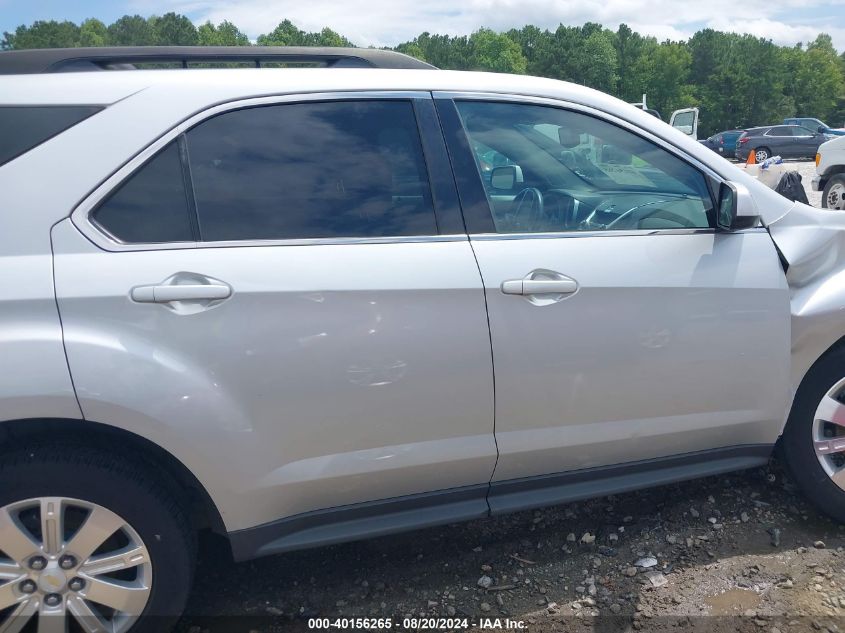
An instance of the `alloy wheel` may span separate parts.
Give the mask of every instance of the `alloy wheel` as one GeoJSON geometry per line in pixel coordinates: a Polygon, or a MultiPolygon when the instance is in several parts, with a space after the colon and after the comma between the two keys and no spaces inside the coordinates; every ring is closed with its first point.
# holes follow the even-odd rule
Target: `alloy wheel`
{"type": "Polygon", "coordinates": [[[137,532],[117,514],[95,503],[63,497],[42,497],[16,502],[0,508],[0,633],[18,633],[34,619],[37,633],[66,633],[72,618],[87,633],[121,633],[129,629],[144,609],[149,599],[152,583],[152,567],[147,549],[137,532]]]}
{"type": "Polygon", "coordinates": [[[813,425],[813,438],[815,453],[823,469],[837,486],[845,490],[845,403],[841,400],[845,399],[845,377],[836,383],[822,398],[815,411],[813,425]]]}
{"type": "Polygon", "coordinates": [[[755,158],[757,162],[761,162],[765,160],[769,157],[768,152],[765,150],[756,150],[755,153],[755,158]]]}
{"type": "Polygon", "coordinates": [[[831,186],[826,194],[826,208],[840,210],[845,208],[845,184],[837,182],[831,186]]]}

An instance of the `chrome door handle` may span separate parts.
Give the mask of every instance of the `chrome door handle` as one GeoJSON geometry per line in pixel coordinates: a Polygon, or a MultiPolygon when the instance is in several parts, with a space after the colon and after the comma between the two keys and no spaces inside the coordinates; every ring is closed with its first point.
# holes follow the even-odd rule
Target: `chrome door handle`
{"type": "Polygon", "coordinates": [[[570,294],[577,290],[577,282],[570,278],[564,277],[560,279],[520,279],[503,281],[501,285],[501,289],[504,294],[515,295],[558,294],[570,294]]]}
{"type": "Polygon", "coordinates": [[[134,287],[131,291],[131,297],[134,301],[144,303],[164,303],[180,301],[206,301],[226,299],[231,295],[232,291],[228,285],[222,284],[177,284],[175,285],[151,285],[134,287]]]}

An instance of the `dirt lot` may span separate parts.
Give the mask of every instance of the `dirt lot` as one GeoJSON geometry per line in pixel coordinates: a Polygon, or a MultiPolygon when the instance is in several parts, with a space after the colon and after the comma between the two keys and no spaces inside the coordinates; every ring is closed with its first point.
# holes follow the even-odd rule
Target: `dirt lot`
{"type": "MultiPolygon", "coordinates": [[[[405,630],[402,619],[436,617],[465,619],[477,627],[487,618],[505,628],[509,619],[529,631],[761,631],[772,633],[799,631],[845,631],[845,528],[826,519],[806,504],[775,462],[769,468],[480,521],[235,564],[228,562],[225,550],[214,540],[204,543],[189,610],[192,615],[180,622],[180,631],[305,631],[310,618],[393,617],[393,630],[405,630]]],[[[819,205],[819,195],[809,191],[813,163],[794,163],[802,175],[812,203],[819,205]]]]}
{"type": "Polygon", "coordinates": [[[306,631],[309,617],[394,617],[394,628],[401,631],[403,617],[466,617],[471,623],[487,617],[521,621],[528,631],[668,631],[680,628],[695,631],[845,631],[845,529],[824,518],[806,504],[775,463],[767,468],[503,517],[235,564],[228,563],[217,543],[205,544],[189,609],[193,616],[182,622],[182,631],[306,631]],[[220,617],[246,615],[248,619],[220,617]]]}

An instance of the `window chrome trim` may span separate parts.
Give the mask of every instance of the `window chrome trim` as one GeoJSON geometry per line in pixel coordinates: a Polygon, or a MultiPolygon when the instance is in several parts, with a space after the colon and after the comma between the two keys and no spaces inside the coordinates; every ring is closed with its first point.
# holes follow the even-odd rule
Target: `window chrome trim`
{"type": "Polygon", "coordinates": [[[562,239],[608,237],[623,237],[677,235],[723,234],[767,232],[766,227],[752,227],[752,228],[733,231],[722,231],[712,228],[654,229],[632,230],[608,230],[531,233],[487,233],[473,234],[469,236],[470,241],[526,240],[535,239],[562,239]]]}
{"type": "Polygon", "coordinates": [[[176,250],[227,247],[334,245],[406,243],[427,242],[451,242],[468,240],[467,234],[373,237],[350,237],[230,241],[143,243],[125,243],[112,235],[95,221],[91,214],[101,202],[159,151],[179,136],[198,124],[221,113],[258,106],[287,104],[317,101],[392,100],[412,100],[419,99],[432,100],[432,93],[428,91],[371,91],[322,92],[289,94],[239,99],[214,105],[189,117],[153,141],[113,173],[88,195],[70,214],[71,221],[82,234],[102,250],[113,252],[129,252],[153,250],[176,250]]]}

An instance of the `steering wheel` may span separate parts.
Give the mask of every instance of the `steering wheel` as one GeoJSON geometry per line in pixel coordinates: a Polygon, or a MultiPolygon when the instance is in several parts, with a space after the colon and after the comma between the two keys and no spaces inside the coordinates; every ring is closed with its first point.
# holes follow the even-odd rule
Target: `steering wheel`
{"type": "Polygon", "coordinates": [[[641,221],[650,218],[662,218],[686,228],[697,228],[695,224],[690,219],[661,207],[649,209],[643,209],[646,207],[661,204],[667,202],[673,202],[666,200],[658,200],[631,208],[621,214],[607,225],[606,229],[636,229],[641,221]]]}
{"type": "Polygon", "coordinates": [[[512,203],[512,210],[510,214],[510,220],[514,228],[520,229],[531,230],[532,224],[537,218],[542,218],[544,211],[544,200],[542,192],[538,188],[532,187],[527,187],[517,193],[512,203]]]}

